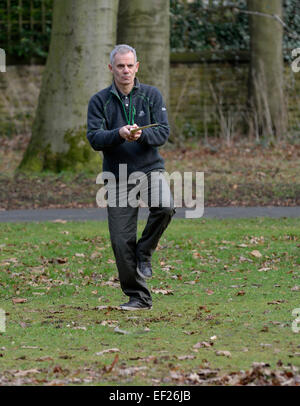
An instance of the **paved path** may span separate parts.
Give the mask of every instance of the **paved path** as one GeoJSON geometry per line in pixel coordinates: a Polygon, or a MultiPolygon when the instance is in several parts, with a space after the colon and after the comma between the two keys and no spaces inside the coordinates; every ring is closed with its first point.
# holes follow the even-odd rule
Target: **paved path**
{"type": "MultiPolygon", "coordinates": [[[[51,221],[59,219],[71,221],[82,221],[87,220],[102,221],[107,219],[106,209],[100,208],[88,208],[84,209],[39,209],[17,210],[0,211],[0,222],[21,222],[44,221],[51,221]]],[[[244,218],[267,217],[275,218],[290,217],[300,217],[300,206],[296,207],[209,207],[205,208],[203,218],[219,218],[223,219],[228,218],[244,218]]],[[[175,218],[185,218],[185,214],[188,209],[182,208],[178,208],[175,218]]],[[[146,219],[148,215],[148,209],[142,208],[139,212],[139,219],[146,219]]]]}

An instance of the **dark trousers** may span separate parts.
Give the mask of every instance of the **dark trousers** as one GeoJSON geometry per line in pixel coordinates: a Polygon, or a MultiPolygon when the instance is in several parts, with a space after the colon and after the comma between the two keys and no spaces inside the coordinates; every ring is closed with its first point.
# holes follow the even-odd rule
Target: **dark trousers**
{"type": "MultiPolygon", "coordinates": [[[[137,224],[139,207],[120,207],[117,202],[116,207],[107,206],[109,229],[112,247],[115,256],[119,277],[121,287],[124,293],[131,298],[135,298],[145,304],[150,305],[152,304],[151,294],[144,279],[139,276],[137,272],[137,257],[142,261],[146,262],[151,260],[152,255],[156,248],[160,238],[170,222],[172,217],[176,212],[172,196],[167,182],[160,182],[157,188],[151,181],[151,172],[145,175],[148,198],[149,216],[141,237],[137,242],[137,224]],[[158,202],[158,207],[151,207],[151,199],[154,193],[158,202]]],[[[128,194],[133,189],[134,185],[127,185],[128,194]]]]}

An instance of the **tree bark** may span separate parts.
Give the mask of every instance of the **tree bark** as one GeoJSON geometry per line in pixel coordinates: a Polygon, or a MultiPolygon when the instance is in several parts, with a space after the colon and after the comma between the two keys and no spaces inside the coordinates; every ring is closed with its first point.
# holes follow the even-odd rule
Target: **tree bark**
{"type": "Polygon", "coordinates": [[[281,137],[284,136],[287,128],[287,115],[284,97],[283,82],[283,57],[282,50],[283,26],[276,17],[282,18],[282,0],[265,1],[259,0],[247,0],[248,10],[252,12],[256,12],[271,15],[267,16],[254,14],[250,15],[250,25],[251,45],[249,77],[249,103],[251,107],[253,124],[257,135],[261,135],[281,137]]]}
{"type": "Polygon", "coordinates": [[[137,76],[141,82],[155,86],[160,90],[167,105],[169,101],[169,93],[170,45],[169,0],[120,0],[119,8],[117,40],[119,44],[127,44],[135,48],[140,65],[139,71],[137,76]]]}
{"type": "Polygon", "coordinates": [[[78,170],[94,165],[96,161],[100,159],[98,154],[92,151],[86,139],[86,119],[87,107],[90,97],[111,82],[111,76],[107,66],[109,59],[109,54],[116,41],[116,29],[118,5],[118,0],[89,0],[88,2],[80,0],[54,0],[52,33],[49,53],[44,73],[35,120],[33,126],[31,139],[19,168],[25,170],[41,171],[46,169],[58,171],[65,169],[78,170]]]}

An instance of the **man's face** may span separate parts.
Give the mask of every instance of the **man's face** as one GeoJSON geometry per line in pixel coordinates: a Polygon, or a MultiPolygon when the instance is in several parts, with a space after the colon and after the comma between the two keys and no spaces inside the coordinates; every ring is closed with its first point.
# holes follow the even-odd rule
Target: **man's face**
{"type": "Polygon", "coordinates": [[[138,71],[139,66],[139,62],[135,62],[134,54],[130,51],[124,54],[118,53],[115,56],[113,65],[109,64],[109,69],[113,74],[115,82],[118,87],[128,86],[129,85],[133,85],[134,83],[135,76],[138,71]]]}

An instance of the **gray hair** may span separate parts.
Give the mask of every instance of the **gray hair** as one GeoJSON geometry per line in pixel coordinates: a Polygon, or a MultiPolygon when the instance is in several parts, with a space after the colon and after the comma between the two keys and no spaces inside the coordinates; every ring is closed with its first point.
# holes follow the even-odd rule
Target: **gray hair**
{"type": "Polygon", "coordinates": [[[118,53],[125,54],[129,52],[132,52],[134,55],[135,62],[136,64],[137,60],[136,50],[130,46],[125,44],[119,44],[121,45],[116,45],[115,47],[110,54],[110,62],[112,66],[114,63],[115,55],[118,53]]]}

